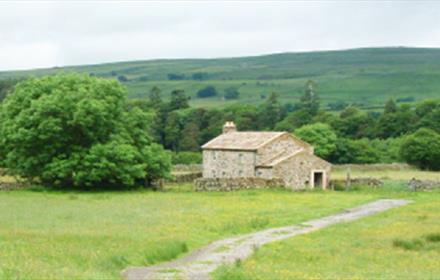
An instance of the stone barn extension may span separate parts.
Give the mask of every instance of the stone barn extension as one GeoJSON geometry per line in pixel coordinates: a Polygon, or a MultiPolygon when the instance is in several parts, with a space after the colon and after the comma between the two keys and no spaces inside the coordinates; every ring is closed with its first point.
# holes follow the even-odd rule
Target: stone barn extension
{"type": "Polygon", "coordinates": [[[281,179],[286,187],[296,190],[308,188],[321,188],[326,189],[330,178],[331,164],[315,155],[312,146],[287,132],[256,132],[250,131],[242,132],[238,132],[233,122],[226,122],[223,128],[223,133],[202,146],[203,152],[203,178],[208,179],[227,180],[245,178],[281,179]]]}

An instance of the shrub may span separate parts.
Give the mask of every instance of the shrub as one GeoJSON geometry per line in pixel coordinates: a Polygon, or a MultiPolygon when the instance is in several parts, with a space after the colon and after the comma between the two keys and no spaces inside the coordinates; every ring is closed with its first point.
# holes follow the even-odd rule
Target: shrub
{"type": "Polygon", "coordinates": [[[202,80],[206,80],[208,77],[208,73],[201,72],[197,72],[192,74],[192,78],[193,80],[197,80],[201,81],[202,80]]]}
{"type": "Polygon", "coordinates": [[[421,128],[413,134],[407,137],[403,142],[401,146],[400,151],[402,157],[407,163],[412,164],[422,169],[435,170],[440,170],[440,135],[431,129],[421,128]]]}
{"type": "Polygon", "coordinates": [[[201,98],[205,98],[217,96],[217,90],[212,86],[208,86],[204,88],[199,90],[197,93],[197,97],[201,98]]]}
{"type": "Polygon", "coordinates": [[[128,82],[128,78],[124,75],[119,75],[118,77],[118,81],[121,82],[128,82]]]}
{"type": "Polygon", "coordinates": [[[174,165],[179,164],[198,164],[202,163],[202,154],[198,152],[180,152],[176,153],[173,153],[172,156],[172,162],[174,165]]]}
{"type": "Polygon", "coordinates": [[[151,143],[146,131],[148,131],[148,116],[137,107],[126,112],[126,93],[123,87],[116,81],[101,79],[84,75],[69,74],[32,79],[19,83],[13,92],[5,99],[0,112],[0,153],[3,159],[2,163],[11,173],[30,180],[37,179],[46,185],[80,188],[95,189],[106,187],[119,188],[126,188],[141,184],[146,185],[159,178],[168,176],[170,168],[170,158],[159,145],[151,143]]]}
{"type": "Polygon", "coordinates": [[[167,73],[168,80],[183,80],[185,79],[185,75],[183,74],[169,73],[168,75],[167,73]]]}
{"type": "Polygon", "coordinates": [[[226,89],[224,94],[224,98],[228,100],[233,99],[238,99],[240,93],[239,92],[236,88],[232,87],[226,89]]]}

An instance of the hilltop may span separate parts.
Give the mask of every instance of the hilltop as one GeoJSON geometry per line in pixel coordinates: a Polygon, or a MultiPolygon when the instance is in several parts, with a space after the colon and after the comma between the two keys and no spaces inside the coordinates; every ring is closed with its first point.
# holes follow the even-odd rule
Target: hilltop
{"type": "Polygon", "coordinates": [[[141,98],[146,97],[153,86],[159,86],[165,98],[172,89],[184,89],[192,98],[192,104],[196,106],[222,106],[236,102],[252,104],[260,103],[271,91],[279,92],[282,102],[295,102],[302,93],[305,82],[310,79],[317,83],[317,91],[325,104],[341,101],[360,104],[367,108],[380,107],[388,98],[394,98],[404,102],[440,97],[440,49],[408,48],[395,48],[369,48],[334,51],[327,51],[296,53],[285,53],[248,57],[209,59],[168,59],[111,63],[91,65],[61,67],[23,71],[0,72],[0,79],[33,75],[38,76],[62,72],[83,72],[106,78],[120,79],[127,88],[130,97],[141,98]],[[196,91],[208,85],[214,85],[220,93],[217,97],[200,99],[196,97],[196,91]],[[231,86],[240,90],[240,99],[225,101],[222,97],[223,91],[231,86]]]}

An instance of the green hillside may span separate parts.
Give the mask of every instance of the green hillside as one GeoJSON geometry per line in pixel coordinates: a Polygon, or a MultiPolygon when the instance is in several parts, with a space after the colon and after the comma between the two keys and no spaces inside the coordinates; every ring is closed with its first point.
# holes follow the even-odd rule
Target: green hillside
{"type": "Polygon", "coordinates": [[[184,89],[192,98],[192,106],[222,106],[236,102],[252,104],[259,103],[272,91],[278,92],[283,102],[295,102],[302,93],[305,82],[312,78],[318,85],[317,90],[324,103],[340,101],[362,103],[365,108],[380,106],[389,98],[409,98],[418,101],[423,99],[440,97],[440,49],[402,48],[366,48],[349,50],[300,53],[287,53],[250,57],[211,59],[184,59],[137,61],[23,71],[0,72],[0,79],[19,76],[52,74],[61,71],[78,71],[108,78],[116,78],[121,75],[129,79],[124,84],[128,90],[130,97],[146,97],[153,86],[158,86],[166,98],[172,89],[184,89]],[[239,100],[226,101],[220,96],[202,99],[196,98],[196,92],[207,85],[214,85],[222,95],[224,89],[232,86],[239,88],[240,96],[239,100]],[[183,80],[169,80],[168,74],[184,75],[183,80]],[[193,80],[194,73],[201,73],[202,80],[193,80]]]}

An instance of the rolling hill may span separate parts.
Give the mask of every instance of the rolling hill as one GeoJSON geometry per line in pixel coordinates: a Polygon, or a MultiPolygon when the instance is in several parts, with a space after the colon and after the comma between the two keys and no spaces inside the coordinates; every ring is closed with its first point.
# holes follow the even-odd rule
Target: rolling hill
{"type": "Polygon", "coordinates": [[[211,59],[170,59],[123,62],[92,65],[61,67],[23,71],[0,72],[0,79],[33,75],[38,76],[70,71],[83,72],[102,77],[115,79],[119,77],[125,80],[123,84],[127,87],[129,96],[135,98],[145,98],[153,86],[159,86],[165,99],[173,89],[184,89],[192,98],[191,103],[195,106],[222,106],[238,102],[250,104],[260,103],[272,91],[279,92],[282,102],[295,102],[302,94],[305,82],[310,79],[317,83],[317,91],[325,104],[340,101],[363,104],[365,108],[381,107],[385,101],[390,98],[420,101],[429,98],[440,98],[440,49],[408,48],[397,47],[393,48],[369,48],[345,50],[298,53],[286,53],[247,57],[211,59]],[[214,85],[221,94],[216,97],[199,99],[195,92],[208,85],[214,85]],[[238,100],[224,100],[221,95],[227,87],[237,87],[241,94],[238,100]]]}

